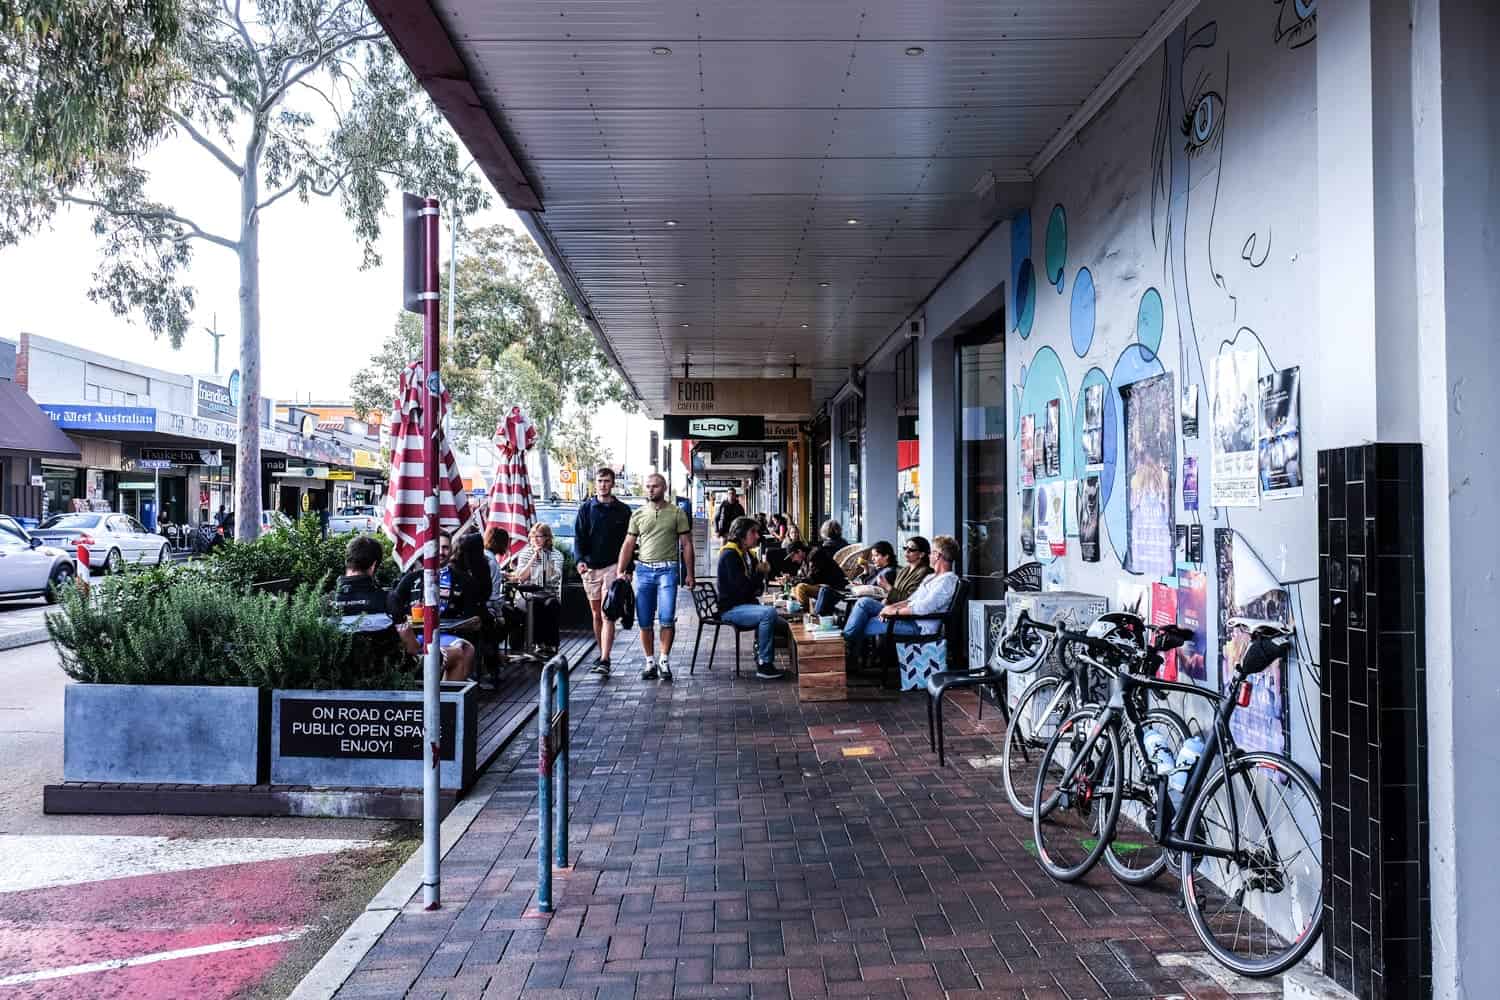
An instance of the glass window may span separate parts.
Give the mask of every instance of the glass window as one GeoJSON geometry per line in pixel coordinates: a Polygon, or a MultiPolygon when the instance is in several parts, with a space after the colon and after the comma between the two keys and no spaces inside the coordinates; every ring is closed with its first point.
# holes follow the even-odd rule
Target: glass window
{"type": "Polygon", "coordinates": [[[67,530],[90,529],[98,527],[100,520],[99,515],[79,514],[59,514],[49,518],[41,524],[41,529],[63,529],[67,530]]]}
{"type": "Polygon", "coordinates": [[[17,523],[9,518],[0,518],[0,544],[15,544],[28,545],[29,541],[27,536],[17,523]]]}
{"type": "Polygon", "coordinates": [[[1001,579],[1007,570],[1006,525],[1006,492],[1005,375],[1003,321],[997,316],[957,343],[959,402],[958,455],[958,490],[960,522],[962,526],[963,574],[970,582],[975,598],[1003,598],[1001,579]]]}

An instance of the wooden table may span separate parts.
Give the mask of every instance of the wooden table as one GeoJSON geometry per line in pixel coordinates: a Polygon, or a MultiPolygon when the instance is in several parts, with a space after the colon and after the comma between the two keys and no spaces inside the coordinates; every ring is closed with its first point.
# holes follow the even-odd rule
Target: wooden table
{"type": "Polygon", "coordinates": [[[848,693],[845,659],[845,644],[841,636],[829,639],[814,639],[800,618],[789,622],[796,660],[799,701],[847,701],[848,693]]]}

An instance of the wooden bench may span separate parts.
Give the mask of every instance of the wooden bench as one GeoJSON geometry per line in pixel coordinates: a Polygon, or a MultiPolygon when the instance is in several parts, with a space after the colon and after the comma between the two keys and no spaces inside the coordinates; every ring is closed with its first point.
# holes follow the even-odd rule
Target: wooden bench
{"type": "Polygon", "coordinates": [[[799,701],[847,701],[848,694],[845,661],[845,645],[841,637],[829,639],[813,639],[801,620],[794,620],[788,624],[795,647],[799,701]]]}

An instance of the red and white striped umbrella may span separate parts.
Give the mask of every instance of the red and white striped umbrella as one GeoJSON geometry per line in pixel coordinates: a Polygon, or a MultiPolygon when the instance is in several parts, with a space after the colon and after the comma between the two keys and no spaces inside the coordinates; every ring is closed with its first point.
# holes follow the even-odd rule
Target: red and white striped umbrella
{"type": "Polygon", "coordinates": [[[527,470],[526,453],[536,442],[536,429],[522,414],[518,406],[513,406],[503,423],[497,427],[495,440],[500,452],[489,496],[490,509],[488,526],[502,528],[508,532],[510,539],[510,550],[513,554],[526,546],[530,530],[536,519],[536,512],[527,470]]]}
{"type": "MultiPolygon", "coordinates": [[[[424,503],[427,491],[423,460],[422,402],[425,396],[423,367],[421,361],[414,361],[401,373],[399,394],[395,402],[391,431],[392,467],[383,520],[384,531],[393,539],[395,559],[404,571],[418,559],[427,540],[427,525],[424,503]]],[[[463,524],[470,516],[468,496],[448,439],[447,420],[451,399],[446,387],[440,397],[438,444],[439,468],[439,529],[448,533],[463,524]]]]}

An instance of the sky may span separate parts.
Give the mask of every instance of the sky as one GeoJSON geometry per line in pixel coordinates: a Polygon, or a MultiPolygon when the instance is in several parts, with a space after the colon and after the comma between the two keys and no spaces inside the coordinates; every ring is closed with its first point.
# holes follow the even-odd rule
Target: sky
{"type": "MultiPolygon", "coordinates": [[[[277,400],[348,398],[350,377],[366,363],[395,324],[400,310],[402,238],[399,222],[400,192],[392,193],[378,246],[383,263],[363,271],[361,249],[337,200],[315,198],[305,205],[290,195],[263,212],[261,230],[262,393],[277,400]]],[[[6,307],[0,318],[0,336],[13,340],[25,331],[167,370],[195,374],[213,372],[213,339],[205,330],[214,323],[222,334],[220,372],[238,368],[238,264],[234,252],[197,240],[187,280],[197,291],[194,325],[179,351],[153,336],[140,320],[115,316],[107,306],[87,298],[101,244],[90,231],[92,211],[76,206],[59,212],[49,230],[0,252],[0,289],[5,289],[6,307]]],[[[148,192],[211,231],[235,237],[238,183],[204,150],[183,136],[165,140],[143,163],[152,176],[148,192]]],[[[644,458],[648,424],[643,416],[623,421],[618,413],[600,413],[594,428],[618,461],[644,458]]],[[[499,223],[523,232],[520,223],[496,195],[493,208],[467,223],[470,227],[499,223]]],[[[443,256],[447,258],[448,232],[443,226],[443,256]]]]}

